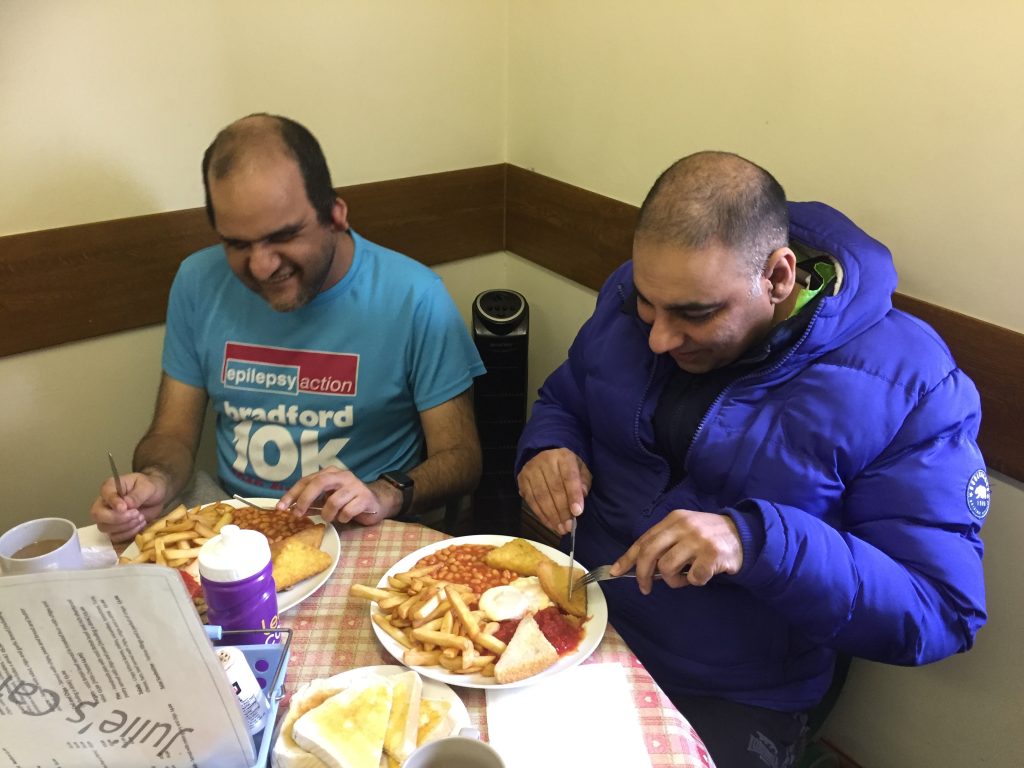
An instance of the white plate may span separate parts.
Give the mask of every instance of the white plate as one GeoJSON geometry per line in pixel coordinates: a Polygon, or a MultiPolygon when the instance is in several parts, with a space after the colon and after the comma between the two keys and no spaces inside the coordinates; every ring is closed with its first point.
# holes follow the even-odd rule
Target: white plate
{"type": "MultiPolygon", "coordinates": [[[[449,686],[443,683],[423,678],[422,698],[447,701],[450,705],[449,713],[453,722],[452,735],[457,734],[462,728],[472,727],[468,711],[463,701],[449,686]]],[[[330,683],[339,687],[348,687],[366,675],[375,674],[387,677],[406,672],[408,668],[403,666],[389,665],[378,665],[351,669],[328,678],[330,683]]],[[[281,716],[274,732],[275,744],[285,717],[281,716]]],[[[278,762],[272,757],[271,764],[277,768],[278,762]]],[[[297,690],[294,695],[302,691],[306,685],[297,690]]]]}
{"type": "MultiPolygon", "coordinates": [[[[438,666],[411,666],[424,677],[457,686],[475,688],[510,688],[530,685],[581,663],[589,657],[601,642],[607,626],[608,616],[607,604],[603,593],[597,584],[590,584],[587,593],[589,619],[583,624],[584,634],[579,646],[574,652],[561,657],[557,663],[543,672],[513,683],[499,684],[492,678],[478,674],[470,675],[453,674],[438,666]]],[[[434,552],[453,545],[476,544],[499,546],[515,538],[511,536],[481,534],[447,539],[424,547],[404,557],[388,570],[378,583],[378,587],[385,588],[389,576],[411,570],[419,560],[434,552]]],[[[376,622],[372,622],[373,630],[387,651],[398,661],[402,661],[404,648],[381,629],[376,622]]],[[[569,565],[569,556],[543,543],[529,542],[557,563],[569,565]]],[[[381,613],[376,603],[370,602],[371,613],[381,613]]]]}
{"type": "MultiPolygon", "coordinates": [[[[331,555],[332,560],[330,566],[324,571],[294,585],[287,590],[277,593],[278,612],[282,613],[295,607],[311,595],[325,583],[334,571],[340,558],[340,541],[337,531],[331,523],[325,524],[325,533],[319,549],[331,555]]],[[[250,501],[260,506],[273,507],[279,500],[274,498],[251,498],[250,501]]],[[[140,553],[134,541],[123,553],[123,557],[132,558],[140,553]]],[[[238,509],[249,505],[233,498],[216,503],[226,503],[238,509]]],[[[314,525],[324,522],[320,516],[309,516],[314,525]]]]}

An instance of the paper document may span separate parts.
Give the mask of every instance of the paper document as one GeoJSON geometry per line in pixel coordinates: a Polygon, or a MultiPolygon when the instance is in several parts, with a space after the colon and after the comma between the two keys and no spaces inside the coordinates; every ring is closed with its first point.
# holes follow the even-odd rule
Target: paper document
{"type": "Polygon", "coordinates": [[[63,768],[98,765],[106,768],[183,767],[249,768],[257,758],[237,701],[177,571],[156,566],[121,566],[110,569],[0,577],[0,766],[63,768]]]}
{"type": "Polygon", "coordinates": [[[534,768],[539,765],[608,766],[629,766],[635,768],[651,765],[624,668],[619,663],[595,664],[577,666],[532,685],[508,689],[488,689],[486,693],[489,742],[505,761],[507,768],[534,768]]]}

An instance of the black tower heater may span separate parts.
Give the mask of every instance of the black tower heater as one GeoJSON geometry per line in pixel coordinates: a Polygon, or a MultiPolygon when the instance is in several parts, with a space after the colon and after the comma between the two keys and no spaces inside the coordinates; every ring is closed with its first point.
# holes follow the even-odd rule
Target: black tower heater
{"type": "Polygon", "coordinates": [[[476,379],[474,387],[475,417],[482,447],[483,469],[480,483],[472,498],[473,528],[475,533],[520,535],[521,503],[514,475],[515,450],[526,419],[529,323],[529,308],[524,296],[512,290],[498,289],[481,292],[474,300],[472,309],[474,341],[487,370],[486,374],[476,379]]]}

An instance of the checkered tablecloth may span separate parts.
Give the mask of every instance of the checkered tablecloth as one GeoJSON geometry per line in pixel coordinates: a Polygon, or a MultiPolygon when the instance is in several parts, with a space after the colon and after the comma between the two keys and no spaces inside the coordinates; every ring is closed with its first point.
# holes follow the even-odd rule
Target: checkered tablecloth
{"type": "MultiPolygon", "coordinates": [[[[398,560],[420,548],[448,537],[444,534],[421,525],[386,521],[375,528],[352,525],[336,526],[341,540],[341,553],[338,567],[323,587],[295,608],[281,614],[281,625],[293,629],[291,655],[286,678],[286,692],[293,692],[309,681],[363,666],[398,663],[381,645],[372,630],[368,602],[347,596],[352,583],[375,585],[383,574],[398,560]]],[[[653,766],[689,766],[697,768],[715,768],[698,735],[662,692],[610,624],[602,642],[586,663],[619,663],[625,668],[633,692],[641,728],[653,766]]],[[[484,692],[480,689],[454,688],[467,707],[474,725],[487,737],[487,714],[484,692]]]]}

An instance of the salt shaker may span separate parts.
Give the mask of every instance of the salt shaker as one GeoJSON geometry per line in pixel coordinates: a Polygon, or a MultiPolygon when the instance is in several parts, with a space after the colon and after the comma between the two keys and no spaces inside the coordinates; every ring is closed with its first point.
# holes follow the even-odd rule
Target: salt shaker
{"type": "Polygon", "coordinates": [[[203,544],[198,557],[200,578],[208,608],[208,623],[221,626],[225,630],[263,630],[233,637],[232,641],[242,644],[277,644],[281,642],[280,633],[276,632],[278,625],[278,609],[269,542],[259,531],[245,530],[230,524],[223,527],[218,535],[203,544]]]}

